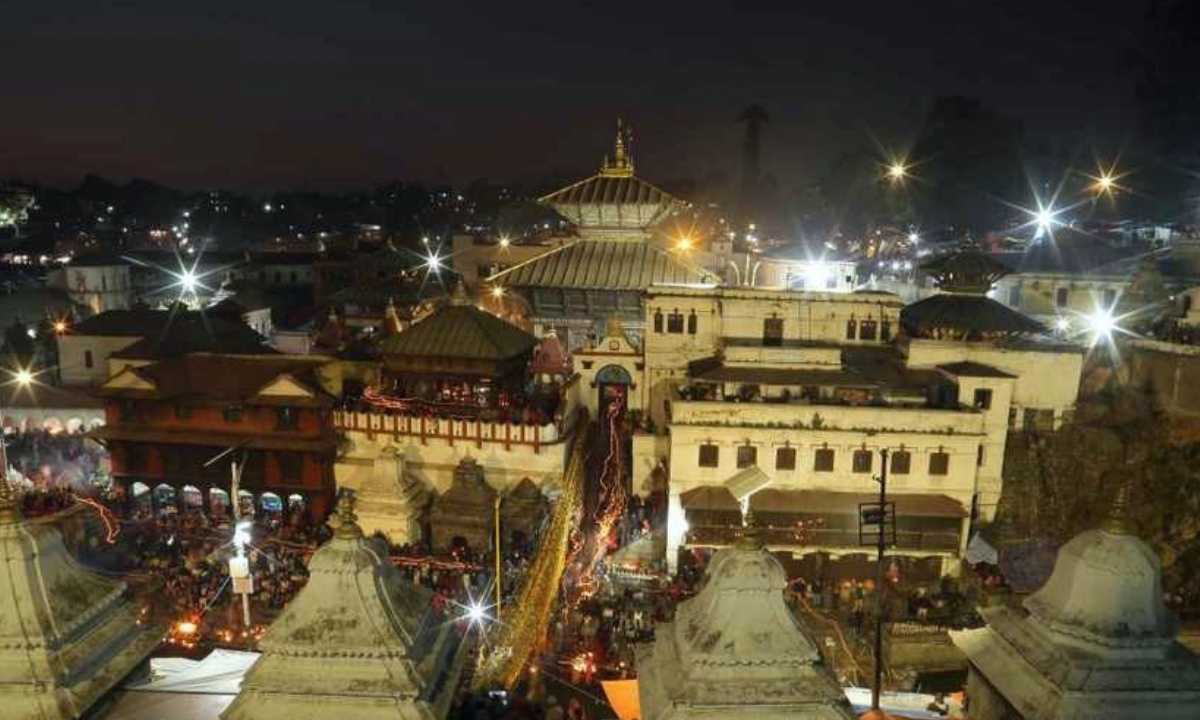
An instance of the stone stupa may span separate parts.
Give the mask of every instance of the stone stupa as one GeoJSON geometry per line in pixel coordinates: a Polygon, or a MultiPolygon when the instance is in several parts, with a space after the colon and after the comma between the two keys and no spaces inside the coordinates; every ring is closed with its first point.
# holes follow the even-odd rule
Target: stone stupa
{"type": "Polygon", "coordinates": [[[1052,574],[1044,586],[1024,601],[1022,610],[1004,607],[981,609],[986,627],[950,633],[970,662],[968,685],[972,720],[1181,720],[1200,717],[1200,660],[1177,641],[1176,622],[1164,605],[1160,561],[1152,549],[1132,533],[1125,515],[1126,490],[1120,491],[1107,526],[1081,533],[1061,548],[1052,574]]]}
{"type": "Polygon", "coordinates": [[[334,537],[314,553],[309,564],[309,582],[269,627],[260,643],[261,657],[247,673],[237,698],[221,716],[223,720],[328,720],[333,717],[360,720],[438,720],[445,717],[467,654],[455,625],[432,612],[432,593],[405,580],[388,558],[385,547],[365,538],[354,514],[352,495],[343,493],[331,524],[337,525],[334,537]]]}
{"type": "Polygon", "coordinates": [[[0,700],[0,718],[7,720],[56,720],[82,717],[143,662],[162,639],[161,628],[143,626],[125,596],[126,584],[83,569],[65,547],[58,531],[51,526],[27,522],[21,515],[10,483],[0,478],[0,700]]]}
{"type": "Polygon", "coordinates": [[[709,566],[706,583],[697,596],[680,604],[673,621],[658,626],[653,643],[639,648],[637,661],[642,720],[679,720],[718,718],[726,720],[846,720],[853,718],[850,707],[832,672],[824,664],[814,641],[801,627],[784,600],[786,576],[781,564],[750,536],[732,547],[716,552],[709,566]]]}

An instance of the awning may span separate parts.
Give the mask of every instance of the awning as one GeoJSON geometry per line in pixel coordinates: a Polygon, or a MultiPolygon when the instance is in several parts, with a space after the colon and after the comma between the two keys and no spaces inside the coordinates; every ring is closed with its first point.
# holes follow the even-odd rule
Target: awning
{"type": "Polygon", "coordinates": [[[250,434],[192,430],[184,431],[173,431],[147,427],[137,427],[119,424],[114,424],[95,428],[86,435],[97,441],[120,441],[162,444],[185,444],[217,447],[244,446],[252,449],[328,453],[336,451],[338,443],[332,436],[320,437],[290,437],[279,434],[266,433],[250,434]]]}
{"type": "Polygon", "coordinates": [[[725,486],[703,486],[686,491],[680,495],[681,506],[686,510],[715,511],[727,511],[740,513],[740,507],[737,501],[725,486]]]}

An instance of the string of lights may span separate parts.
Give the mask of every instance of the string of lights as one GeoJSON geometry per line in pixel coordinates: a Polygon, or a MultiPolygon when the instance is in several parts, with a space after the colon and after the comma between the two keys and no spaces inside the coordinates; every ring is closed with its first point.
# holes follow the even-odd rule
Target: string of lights
{"type": "Polygon", "coordinates": [[[105,539],[108,544],[114,544],[121,531],[120,521],[112,514],[111,510],[94,499],[75,496],[75,501],[93,508],[97,513],[104,525],[106,534],[105,539]]]}
{"type": "Polygon", "coordinates": [[[593,432],[593,427],[590,423],[575,441],[563,480],[562,496],[555,508],[540,547],[530,567],[526,581],[504,622],[498,625],[495,646],[505,651],[490,653],[481,664],[475,677],[476,689],[503,687],[511,691],[524,674],[524,668],[542,642],[557,598],[569,555],[575,520],[582,503],[586,464],[586,454],[593,432]]]}

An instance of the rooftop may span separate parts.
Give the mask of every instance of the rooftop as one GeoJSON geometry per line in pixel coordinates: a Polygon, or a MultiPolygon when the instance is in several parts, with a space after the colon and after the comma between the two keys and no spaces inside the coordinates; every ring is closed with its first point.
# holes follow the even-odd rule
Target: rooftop
{"type": "Polygon", "coordinates": [[[460,283],[455,289],[451,302],[404,331],[381,340],[378,347],[381,355],[397,357],[422,357],[455,358],[498,362],[515,358],[530,352],[538,343],[538,339],[529,333],[475,306],[467,297],[460,283]]]}
{"type": "Polygon", "coordinates": [[[487,282],[517,287],[545,287],[605,290],[645,290],[653,285],[674,284],[715,284],[717,278],[702,268],[694,266],[673,254],[652,244],[611,240],[575,241],[549,251],[491,276],[487,282]]]}
{"type": "Polygon", "coordinates": [[[101,387],[100,394],[108,396],[136,396],[160,399],[188,399],[195,402],[210,402],[224,404],[256,403],[272,404],[285,400],[288,405],[318,405],[328,398],[317,375],[319,369],[328,362],[326,358],[311,356],[289,356],[285,355],[249,356],[203,353],[196,353],[126,370],[113,377],[101,387]]]}

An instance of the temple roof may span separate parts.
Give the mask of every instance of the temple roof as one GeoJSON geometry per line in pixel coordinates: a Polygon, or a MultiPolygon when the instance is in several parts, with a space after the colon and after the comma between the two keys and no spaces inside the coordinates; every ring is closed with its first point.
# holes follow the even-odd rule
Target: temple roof
{"type": "Polygon", "coordinates": [[[996,280],[1012,272],[1012,269],[976,249],[965,248],[921,264],[920,269],[934,278],[940,289],[950,292],[968,292],[982,294],[986,292],[996,280]]]}
{"type": "Polygon", "coordinates": [[[659,188],[635,176],[632,155],[630,151],[631,136],[619,120],[613,155],[606,157],[599,174],[572,184],[539,199],[581,229],[607,229],[646,230],[661,222],[683,203],[659,188]]]}
{"type": "Polygon", "coordinates": [[[124,599],[125,583],[84,570],[64,546],[60,534],[53,526],[28,522],[20,516],[10,484],[0,479],[0,595],[5,599],[0,605],[0,704],[3,717],[51,719],[78,717],[131,672],[158,645],[161,629],[141,626],[132,607],[124,599]]]}
{"type": "Polygon", "coordinates": [[[673,621],[657,627],[653,644],[639,648],[638,661],[641,704],[644,719],[705,717],[809,720],[850,718],[849,707],[833,675],[824,666],[815,643],[801,627],[783,597],[787,577],[777,559],[764,550],[739,546],[718,551],[709,565],[708,580],[697,596],[680,604],[673,621]]]}
{"type": "Polygon", "coordinates": [[[964,295],[948,293],[939,293],[904,307],[901,312],[901,323],[910,335],[918,337],[933,329],[947,329],[970,332],[1007,334],[1044,332],[1045,327],[1035,320],[983,295],[964,295]]]}
{"type": "Polygon", "coordinates": [[[321,717],[352,717],[364,720],[441,717],[434,707],[445,705],[433,688],[452,689],[455,682],[443,682],[445,673],[458,665],[442,661],[454,658],[456,642],[452,625],[435,621],[431,612],[432,593],[407,581],[387,559],[386,549],[365,538],[347,496],[343,496],[333,523],[337,525],[334,537],[314,553],[310,561],[308,583],[269,627],[260,644],[262,656],[245,676],[240,694],[222,716],[223,720],[264,720],[321,717]]]}
{"type": "Polygon", "coordinates": [[[607,290],[644,290],[652,285],[715,284],[716,277],[704,269],[686,262],[665,250],[648,243],[634,243],[619,241],[578,241],[552,250],[491,276],[487,282],[517,287],[538,287],[607,290]]]}
{"type": "Polygon", "coordinates": [[[128,367],[108,380],[100,389],[100,395],[115,397],[140,397],[183,402],[200,405],[258,404],[263,405],[320,406],[331,401],[331,397],[322,387],[318,372],[329,360],[318,356],[250,356],[197,353],[138,367],[128,367]]]}
{"type": "Polygon", "coordinates": [[[384,338],[378,345],[380,354],[393,356],[454,358],[493,361],[498,362],[518,357],[531,351],[539,342],[535,336],[475,306],[466,296],[460,283],[455,289],[451,302],[398,334],[384,338]]]}

